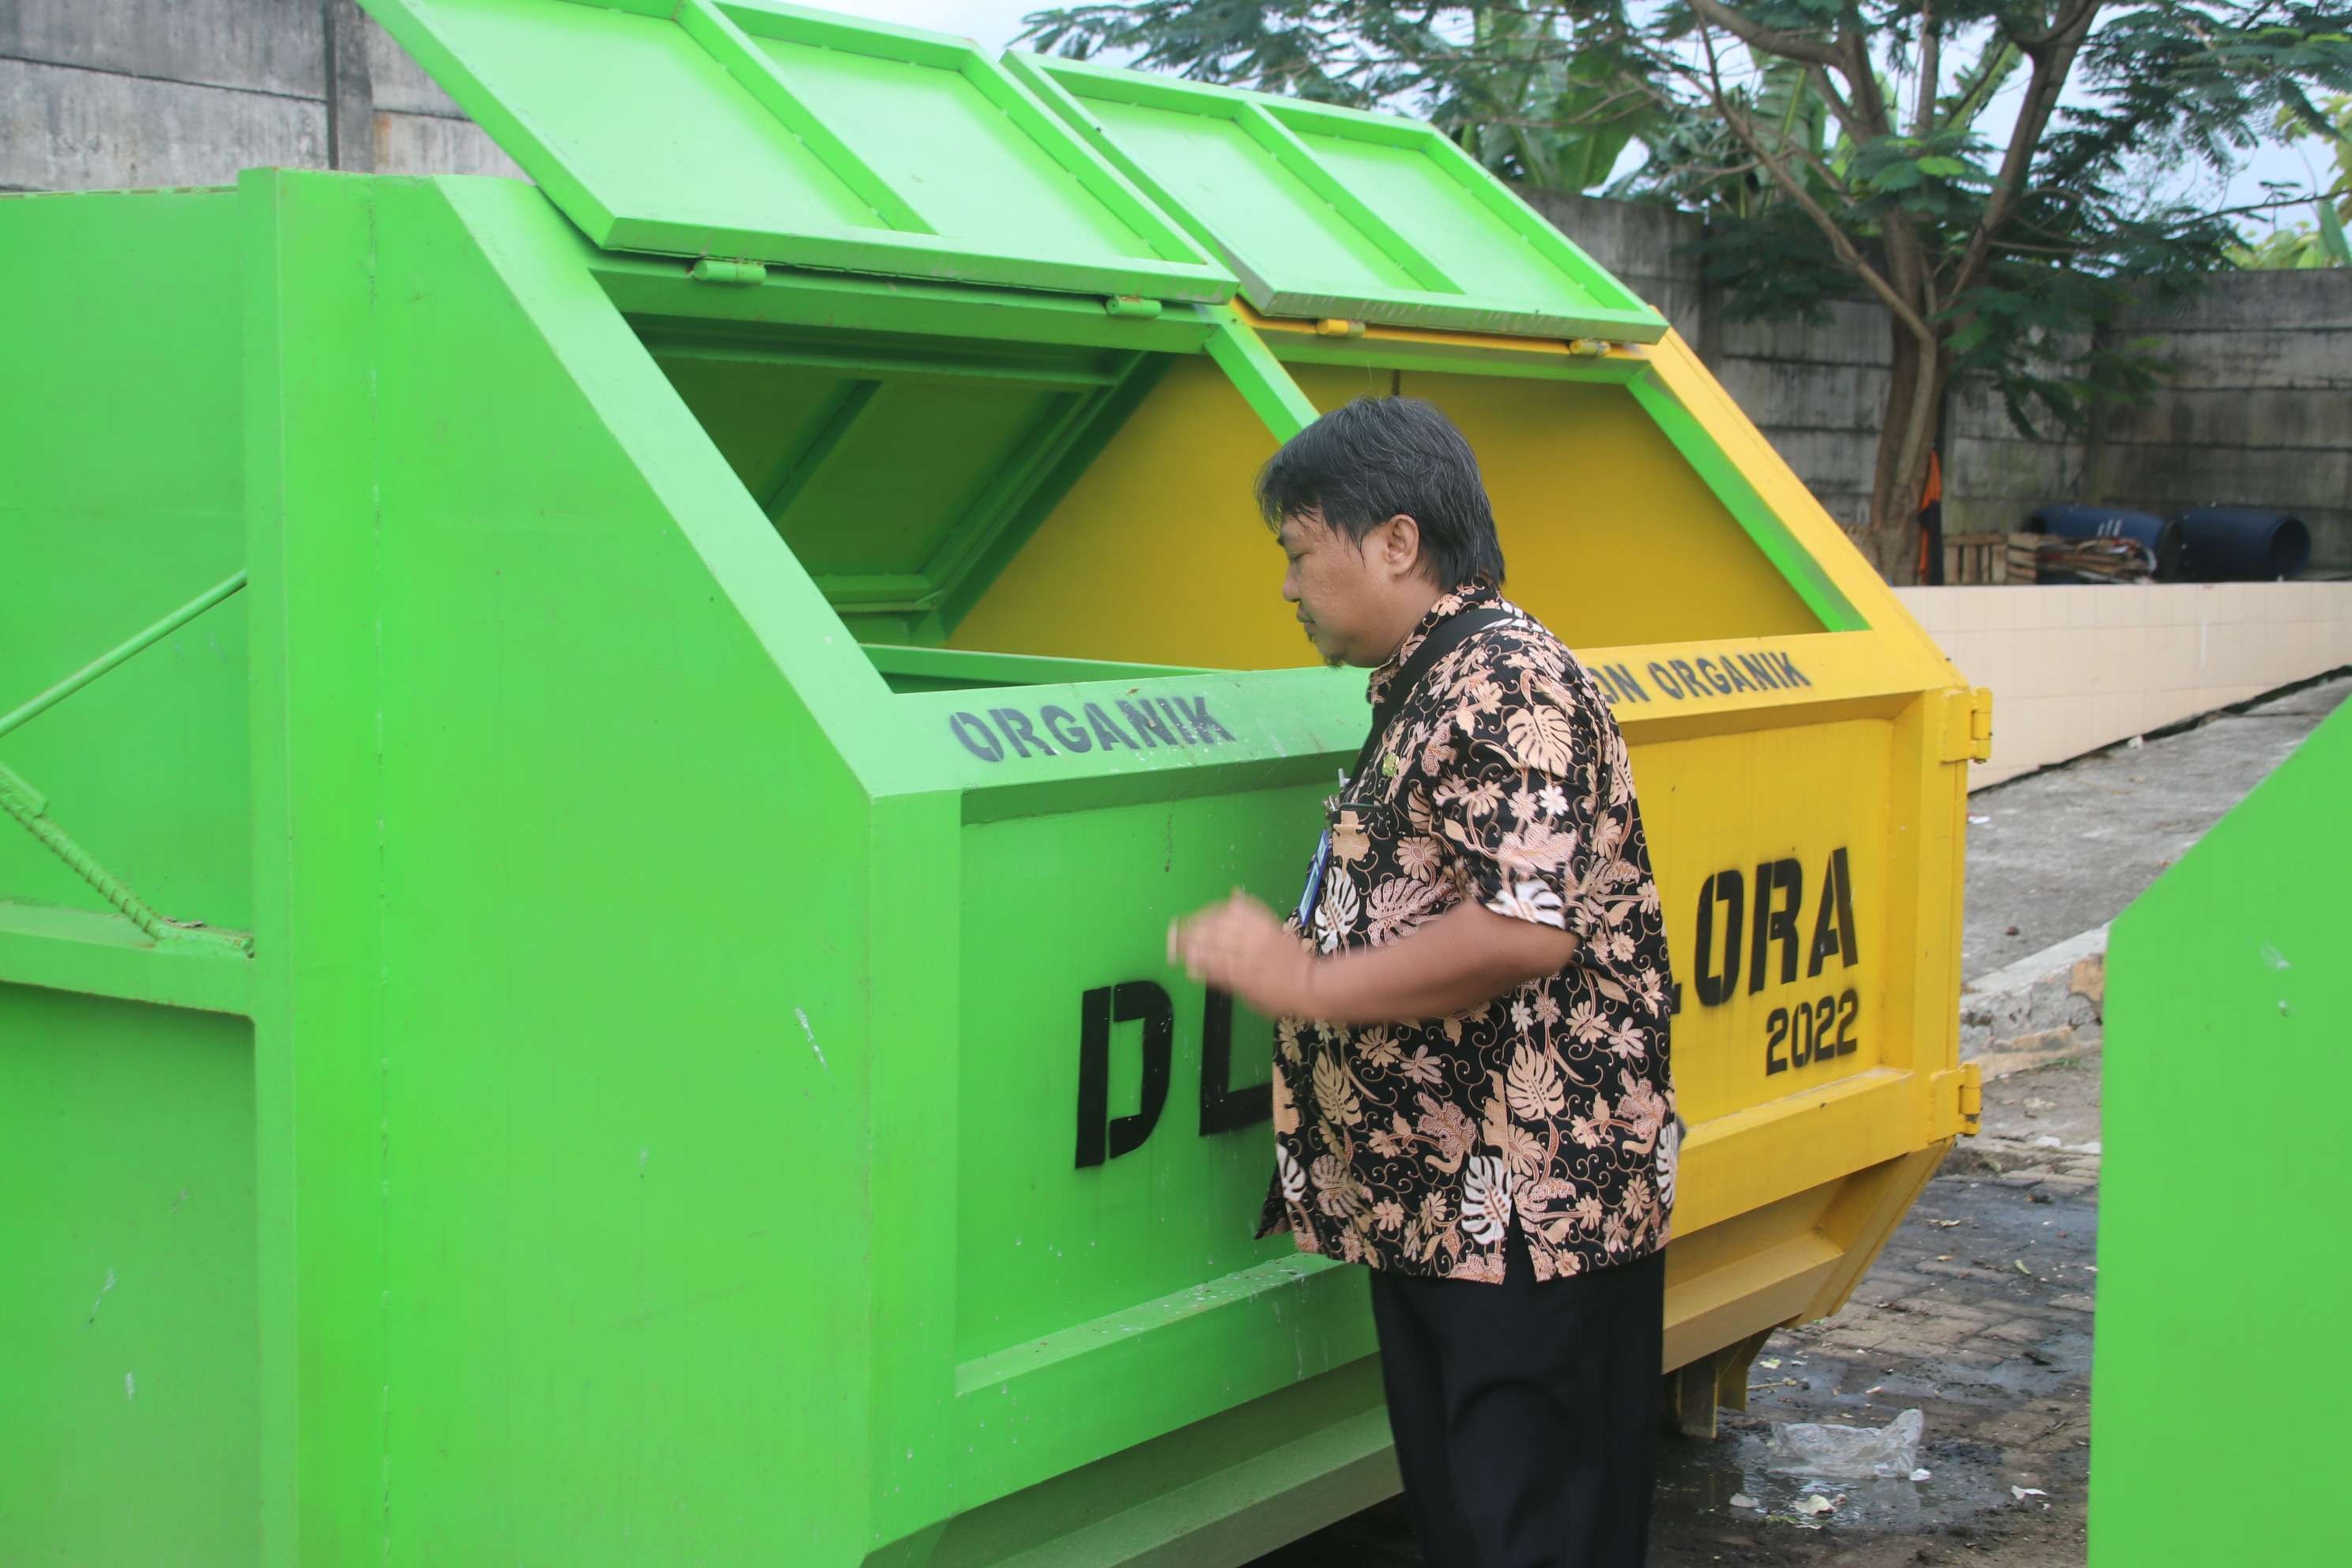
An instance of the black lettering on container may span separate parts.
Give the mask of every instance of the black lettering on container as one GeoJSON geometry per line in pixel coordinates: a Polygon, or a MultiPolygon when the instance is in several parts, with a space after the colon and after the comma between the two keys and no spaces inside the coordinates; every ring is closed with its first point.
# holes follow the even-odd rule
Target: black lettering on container
{"type": "Polygon", "coordinates": [[[1028,716],[1019,710],[1007,708],[990,709],[991,716],[1022,758],[1028,758],[1032,745],[1047,756],[1055,755],[1052,747],[1034,731],[1028,716]]]}
{"type": "Polygon", "coordinates": [[[1234,742],[1236,738],[1209,714],[1206,697],[1186,698],[1179,697],[1176,700],[1179,710],[1186,716],[1204,744],[1234,742]]]}
{"type": "Polygon", "coordinates": [[[1199,1106],[1201,1136],[1210,1136],[1240,1130],[1271,1118],[1271,1083],[1265,1083],[1235,1089],[1230,1087],[1232,1038],[1234,1002],[1232,994],[1213,988],[1207,992],[1203,1016],[1202,1072],[1199,1106]]]}
{"type": "Polygon", "coordinates": [[[1130,749],[1139,749],[1137,742],[1127,735],[1097,704],[1090,702],[1084,705],[1084,712],[1098,741],[1106,752],[1115,746],[1125,746],[1130,749]]]}
{"type": "Polygon", "coordinates": [[[1605,667],[1615,684],[1633,700],[1646,702],[1650,700],[1647,693],[1640,685],[1628,666],[1617,664],[1605,667]]]}
{"type": "Polygon", "coordinates": [[[1797,976],[1800,939],[1796,922],[1801,905],[1804,877],[1800,861],[1788,858],[1759,865],[1756,871],[1755,909],[1749,984],[1749,994],[1760,992],[1767,984],[1769,943],[1780,943],[1780,984],[1792,984],[1797,976]],[[1776,907],[1775,893],[1788,895],[1776,907]]]}
{"type": "Polygon", "coordinates": [[[1097,1165],[1139,1149],[1150,1134],[1165,1107],[1172,1070],[1173,1006],[1165,990],[1154,982],[1140,981],[1089,990],[1082,996],[1082,1024],[1078,1082],[1076,1164],[1081,1169],[1097,1165]],[[1108,1117],[1109,1048],[1113,1024],[1140,1022],[1141,1079],[1140,1107],[1136,1113],[1113,1120],[1108,1117]]]}
{"type": "Polygon", "coordinates": [[[1074,753],[1085,753],[1094,749],[1095,740],[1075,721],[1075,716],[1061,707],[1049,705],[1040,709],[1040,718],[1045,726],[1065,748],[1074,753]]]}
{"type": "Polygon", "coordinates": [[[972,713],[958,711],[950,720],[951,731],[967,750],[984,762],[994,763],[1003,761],[1003,748],[985,722],[972,713]]]}
{"type": "Polygon", "coordinates": [[[1139,709],[1136,704],[1121,700],[1116,703],[1131,727],[1142,737],[1147,747],[1158,744],[1174,746],[1179,743],[1160,719],[1150,711],[1148,705],[1139,709]]]}
{"type": "Polygon", "coordinates": [[[1727,869],[1711,875],[1700,890],[1696,920],[1697,970],[1696,979],[1699,998],[1704,1006],[1720,1005],[1734,994],[1740,970],[1745,900],[1743,879],[1738,869],[1727,869]],[[1714,939],[1715,906],[1719,900],[1727,907],[1726,933],[1721,948],[1722,968],[1719,973],[1714,968],[1717,948],[1714,939]]]}
{"type": "Polygon", "coordinates": [[[1859,962],[1856,925],[1853,914],[1851,874],[1846,847],[1839,847],[1832,852],[1825,872],[1812,938],[1807,978],[1818,977],[1830,955],[1840,956],[1843,967],[1851,968],[1859,962]]]}
{"type": "Polygon", "coordinates": [[[1184,743],[1188,745],[1195,743],[1197,737],[1182,718],[1180,707],[1171,704],[1167,699],[1157,699],[1156,705],[1173,725],[1184,743]]]}

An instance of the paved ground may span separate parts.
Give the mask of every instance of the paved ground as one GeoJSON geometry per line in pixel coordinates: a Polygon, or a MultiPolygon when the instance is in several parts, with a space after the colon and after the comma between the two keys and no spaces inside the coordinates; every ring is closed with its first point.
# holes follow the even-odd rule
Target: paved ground
{"type": "MultiPolygon", "coordinates": [[[[1713,1444],[1664,1437],[1653,1562],[1661,1568],[1722,1563],[1761,1568],[1867,1568],[1967,1563],[2018,1568],[2078,1568],[2084,1562],[2099,1130],[2100,1055],[2095,1048],[1987,1082],[1983,1131],[1948,1159],[1846,1309],[1829,1321],[1780,1331],[1751,1373],[1750,1407],[1713,1444]],[[1923,1480],[1822,1483],[1775,1473],[1768,1443],[1776,1421],[1881,1427],[1912,1407],[1924,1415],[1923,1480]],[[1823,1514],[1800,1511],[1816,1495],[1833,1505],[1823,1514]]],[[[2352,692],[2352,680],[2336,679],[2196,728],[1985,791],[1973,798],[1969,876],[1965,968],[1972,978],[2111,920],[2352,692]]],[[[1391,1500],[1262,1560],[1253,1568],[1408,1568],[1420,1561],[1402,1513],[1391,1500]]]]}
{"type": "Polygon", "coordinates": [[[1964,977],[1969,981],[2101,924],[2122,910],[2352,692],[2352,679],[2338,678],[2145,743],[2137,749],[2121,747],[1979,792],[1970,798],[1971,825],[1963,954],[1964,977]]]}
{"type": "MultiPolygon", "coordinates": [[[[1657,1568],[1714,1563],[1866,1568],[1968,1563],[2039,1568],[2083,1563],[2097,1162],[2099,1062],[2095,1052],[1989,1084],[1984,1134],[1932,1183],[1853,1300],[1835,1319],[1780,1332],[1752,1370],[1749,1412],[1725,1417],[1724,1436],[1712,1443],[1664,1437],[1653,1560],[1657,1568]],[[1773,1473],[1767,1442],[1775,1421],[1882,1427],[1911,1407],[1923,1412],[1925,1437],[1917,1461],[1929,1479],[1825,1483],[1773,1473]],[[1834,1506],[1812,1518],[1798,1509],[1817,1495],[1834,1506]]],[[[1259,1561],[1254,1568],[1412,1568],[1420,1560],[1402,1510],[1391,1500],[1259,1561]]]]}

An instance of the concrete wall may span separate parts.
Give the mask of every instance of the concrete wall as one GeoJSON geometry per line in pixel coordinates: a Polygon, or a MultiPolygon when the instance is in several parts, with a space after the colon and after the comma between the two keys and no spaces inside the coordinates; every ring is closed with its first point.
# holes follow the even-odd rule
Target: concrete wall
{"type": "MultiPolygon", "coordinates": [[[[2038,505],[2075,499],[2169,512],[2209,502],[2271,506],[2296,511],[2313,527],[2315,564],[2352,569],[2352,270],[2224,275],[2189,305],[2119,323],[2115,337],[2141,342],[2171,364],[2171,381],[2142,405],[2111,411],[2082,438],[2028,439],[2019,435],[1998,400],[1980,390],[1957,389],[1949,409],[1945,456],[1948,532],[2014,531],[2038,505]]],[[[1885,312],[1866,303],[1833,305],[1825,322],[1727,322],[1686,251],[1702,232],[1696,217],[1580,196],[1529,192],[1529,199],[1587,251],[1665,311],[1832,514],[1849,527],[1864,519],[1891,353],[1885,312]]]]}
{"type": "MultiPolygon", "coordinates": [[[[351,0],[0,0],[0,191],[222,184],[254,165],[520,174],[351,0]]],[[[2143,408],[2116,414],[2087,442],[2021,440],[1990,398],[1960,395],[1951,412],[1946,467],[1950,531],[2013,530],[2036,504],[2072,498],[2171,509],[2217,500],[2294,508],[2313,524],[2319,562],[2352,567],[2352,271],[2226,277],[2196,306],[2130,325],[2179,362],[2179,382],[2143,408]]],[[[1728,322],[1686,251],[1702,232],[1697,218],[1664,209],[1535,192],[1530,198],[1589,252],[1669,316],[1838,521],[1852,527],[1864,520],[1891,352],[1885,313],[1865,303],[1834,305],[1822,324],[1728,322]]]]}
{"type": "Polygon", "coordinates": [[[1915,588],[1896,592],[1969,681],[1994,692],[1993,757],[1972,769],[1971,788],[1980,788],[2352,664],[2352,582],[2274,584],[1915,588]]]}
{"type": "Polygon", "coordinates": [[[351,0],[7,0],[0,5],[0,190],[63,190],[226,184],[247,166],[289,166],[385,172],[520,174],[514,166],[351,0]]]}
{"type": "Polygon", "coordinates": [[[1703,223],[1691,214],[1580,195],[1528,190],[1524,195],[1600,263],[1665,314],[1835,519],[1851,528],[1866,521],[1877,419],[1885,396],[1891,354],[1885,312],[1859,304],[1834,304],[1823,324],[1726,321],[1719,298],[1701,284],[1697,261],[1689,252],[1703,235],[1703,223]]]}
{"type": "Polygon", "coordinates": [[[2146,405],[2110,412],[2089,449],[2089,487],[2104,500],[2164,512],[2208,503],[2241,501],[2294,510],[2313,528],[2315,562],[2352,567],[2352,269],[2235,274],[2178,310],[2133,321],[2173,363],[2171,382],[2146,405]]]}

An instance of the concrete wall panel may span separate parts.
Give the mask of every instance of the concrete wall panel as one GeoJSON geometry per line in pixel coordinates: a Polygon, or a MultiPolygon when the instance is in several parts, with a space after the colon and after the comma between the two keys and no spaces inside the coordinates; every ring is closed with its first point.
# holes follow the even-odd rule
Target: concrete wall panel
{"type": "Polygon", "coordinates": [[[0,189],[45,190],[159,187],[230,184],[241,168],[255,166],[322,167],[326,163],[325,110],[317,100],[149,80],[92,70],[0,59],[0,189]]]}

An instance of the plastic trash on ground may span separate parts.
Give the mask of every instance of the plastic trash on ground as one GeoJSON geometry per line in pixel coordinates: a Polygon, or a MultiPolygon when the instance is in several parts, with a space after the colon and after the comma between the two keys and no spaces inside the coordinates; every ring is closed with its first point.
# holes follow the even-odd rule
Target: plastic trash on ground
{"type": "Polygon", "coordinates": [[[1884,1428],[1870,1429],[1827,1424],[1775,1424],[1767,1446],[1769,1468],[1779,1473],[1850,1479],[1909,1478],[1915,1470],[1924,1427],[1923,1413],[1916,1408],[1904,1411],[1884,1428]]]}

